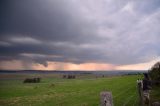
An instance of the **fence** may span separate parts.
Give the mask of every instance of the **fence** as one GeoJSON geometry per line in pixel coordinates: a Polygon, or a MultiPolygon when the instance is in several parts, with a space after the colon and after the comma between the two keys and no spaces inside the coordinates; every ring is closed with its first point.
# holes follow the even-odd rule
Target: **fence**
{"type": "MultiPolygon", "coordinates": [[[[137,80],[137,87],[139,95],[139,105],[142,106],[150,106],[150,101],[149,90],[144,90],[144,84],[142,80],[137,80]]],[[[145,84],[145,86],[146,86],[146,85],[145,84]]]]}

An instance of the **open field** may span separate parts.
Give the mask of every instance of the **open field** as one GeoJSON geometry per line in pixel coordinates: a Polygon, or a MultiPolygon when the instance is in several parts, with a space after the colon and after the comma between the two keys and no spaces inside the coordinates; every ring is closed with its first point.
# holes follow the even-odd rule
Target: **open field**
{"type": "MultiPolygon", "coordinates": [[[[24,78],[28,77],[30,75],[16,75],[11,78],[12,79],[6,78],[2,78],[0,81],[0,105],[3,106],[99,106],[100,100],[100,95],[99,95],[101,91],[107,90],[112,92],[113,98],[114,106],[138,106],[138,96],[136,86],[136,80],[141,77],[139,76],[133,75],[101,78],[87,78],[68,79],[64,79],[50,75],[50,77],[43,77],[41,83],[30,83],[26,84],[22,83],[24,78]]],[[[37,76],[41,76],[43,75],[39,75],[37,76]]]]}

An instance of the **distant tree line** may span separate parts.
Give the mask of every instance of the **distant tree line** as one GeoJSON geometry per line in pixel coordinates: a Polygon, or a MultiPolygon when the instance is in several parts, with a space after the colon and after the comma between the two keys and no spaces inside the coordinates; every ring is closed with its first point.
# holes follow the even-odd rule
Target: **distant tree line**
{"type": "Polygon", "coordinates": [[[41,80],[42,79],[38,77],[36,78],[27,78],[22,82],[25,83],[39,83],[41,80]]]}
{"type": "Polygon", "coordinates": [[[66,79],[75,79],[77,77],[74,75],[63,75],[63,78],[66,79]]]}

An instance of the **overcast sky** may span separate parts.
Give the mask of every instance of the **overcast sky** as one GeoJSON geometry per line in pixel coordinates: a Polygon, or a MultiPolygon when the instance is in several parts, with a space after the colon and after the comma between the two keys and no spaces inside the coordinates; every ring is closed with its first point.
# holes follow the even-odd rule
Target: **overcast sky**
{"type": "Polygon", "coordinates": [[[145,69],[150,67],[155,62],[159,60],[160,54],[160,0],[1,0],[0,3],[0,69],[35,69],[58,70],[104,70],[127,69],[145,69]]]}

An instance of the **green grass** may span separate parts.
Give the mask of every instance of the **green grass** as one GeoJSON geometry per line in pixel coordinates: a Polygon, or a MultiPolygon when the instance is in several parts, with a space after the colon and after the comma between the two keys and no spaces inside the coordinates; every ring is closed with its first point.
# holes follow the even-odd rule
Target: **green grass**
{"type": "Polygon", "coordinates": [[[41,83],[24,84],[23,85],[22,80],[18,79],[10,80],[12,79],[4,80],[0,80],[0,105],[5,106],[99,106],[100,102],[100,92],[105,90],[110,91],[112,92],[113,98],[114,106],[137,106],[138,104],[138,96],[136,86],[136,80],[140,77],[138,76],[122,76],[120,77],[101,78],[95,79],[97,78],[83,79],[71,79],[49,78],[43,78],[41,83]]]}
{"type": "Polygon", "coordinates": [[[151,103],[156,102],[160,102],[160,86],[153,86],[153,87],[150,93],[151,101],[151,103]]]}

